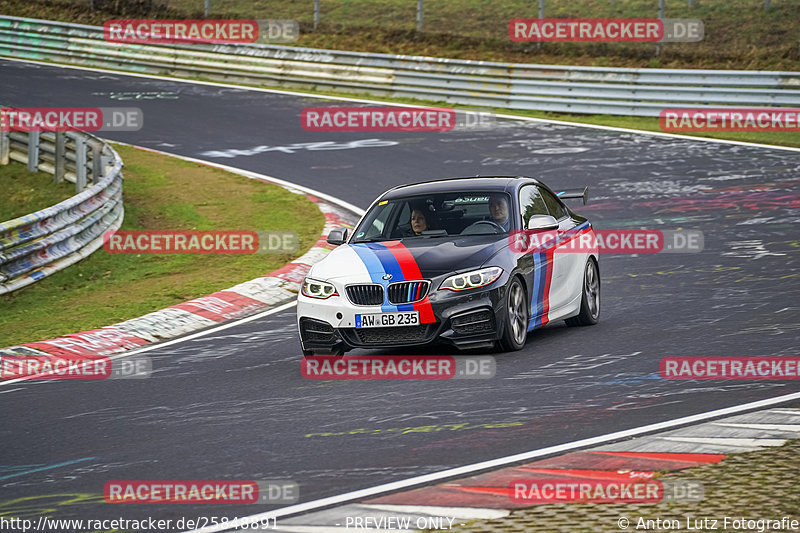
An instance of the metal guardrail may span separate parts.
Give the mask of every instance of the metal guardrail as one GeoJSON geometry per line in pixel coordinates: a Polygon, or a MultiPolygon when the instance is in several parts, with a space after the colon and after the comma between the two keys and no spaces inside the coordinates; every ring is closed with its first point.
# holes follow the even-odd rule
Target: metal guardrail
{"type": "Polygon", "coordinates": [[[274,45],[248,44],[225,45],[214,44],[168,45],[105,42],[102,27],[0,16],[0,55],[151,73],[269,85],[286,85],[371,93],[377,95],[412,97],[455,104],[574,113],[655,116],[664,108],[768,107],[800,106],[800,73],[773,71],[641,69],[503,63],[313,49],[274,45]]]}
{"type": "Polygon", "coordinates": [[[69,181],[76,183],[76,195],[51,207],[0,224],[0,294],[8,293],[31,284],[88,256],[103,245],[103,233],[120,228],[124,215],[122,196],[122,161],[116,151],[100,139],[82,132],[12,132],[0,130],[0,164],[8,164],[13,160],[27,165],[29,170],[45,172],[54,175],[54,182],[69,181]]]}

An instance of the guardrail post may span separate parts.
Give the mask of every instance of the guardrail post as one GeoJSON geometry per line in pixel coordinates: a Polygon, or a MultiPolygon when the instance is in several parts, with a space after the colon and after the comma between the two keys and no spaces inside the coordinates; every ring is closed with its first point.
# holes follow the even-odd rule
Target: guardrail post
{"type": "Polygon", "coordinates": [[[0,129],[0,165],[5,165],[9,164],[10,142],[9,136],[9,132],[1,128],[0,129]]]}
{"type": "Polygon", "coordinates": [[[62,131],[55,131],[55,138],[54,171],[54,183],[60,183],[64,181],[66,165],[66,134],[62,131]]]}
{"type": "Polygon", "coordinates": [[[109,167],[113,167],[113,157],[104,149],[101,153],[101,164],[103,171],[103,175],[109,167]]]}
{"type": "Polygon", "coordinates": [[[40,131],[30,131],[28,134],[28,144],[27,148],[28,152],[28,156],[27,167],[30,172],[34,172],[38,171],[40,140],[40,131]]]}
{"type": "Polygon", "coordinates": [[[78,135],[75,139],[76,146],[75,147],[76,180],[76,193],[79,193],[84,190],[86,186],[87,168],[87,158],[86,141],[82,136],[78,135]]]}
{"type": "Polygon", "coordinates": [[[314,0],[314,19],[313,27],[316,32],[319,23],[320,15],[320,0],[314,0]]]}
{"type": "MultiPolygon", "coordinates": [[[[662,21],[662,24],[665,16],[665,0],[659,0],[658,9],[658,19],[662,21]]],[[[660,56],[662,51],[662,42],[658,42],[656,48],[656,56],[660,56]]]]}
{"type": "Polygon", "coordinates": [[[102,151],[102,144],[97,141],[92,141],[91,145],[92,151],[92,184],[98,183],[103,176],[103,163],[101,155],[102,151]]]}
{"type": "Polygon", "coordinates": [[[417,30],[418,32],[422,30],[423,24],[423,0],[418,0],[417,5],[417,30]]]}
{"type": "MultiPolygon", "coordinates": [[[[539,5],[538,18],[540,19],[544,19],[545,17],[545,0],[539,0],[539,5]]],[[[537,41],[537,49],[541,49],[542,44],[540,40],[538,43],[537,41]]]]}

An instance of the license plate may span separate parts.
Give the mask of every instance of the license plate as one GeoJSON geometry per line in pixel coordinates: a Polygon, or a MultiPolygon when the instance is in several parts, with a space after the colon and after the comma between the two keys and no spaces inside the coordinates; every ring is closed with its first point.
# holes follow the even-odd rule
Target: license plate
{"type": "Polygon", "coordinates": [[[355,314],[356,328],[383,327],[387,327],[410,326],[419,325],[419,311],[411,312],[376,313],[372,314],[355,314]]]}

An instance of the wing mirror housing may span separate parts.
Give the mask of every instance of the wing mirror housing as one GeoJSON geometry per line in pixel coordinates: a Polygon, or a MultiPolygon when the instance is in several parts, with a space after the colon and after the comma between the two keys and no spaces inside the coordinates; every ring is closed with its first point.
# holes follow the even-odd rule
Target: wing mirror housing
{"type": "Polygon", "coordinates": [[[559,225],[558,221],[553,216],[547,215],[534,215],[528,220],[526,228],[528,230],[553,230],[558,229],[559,225]]]}
{"type": "Polygon", "coordinates": [[[348,229],[343,227],[339,228],[332,229],[327,237],[327,243],[337,246],[343,244],[347,241],[348,235],[348,229]]]}

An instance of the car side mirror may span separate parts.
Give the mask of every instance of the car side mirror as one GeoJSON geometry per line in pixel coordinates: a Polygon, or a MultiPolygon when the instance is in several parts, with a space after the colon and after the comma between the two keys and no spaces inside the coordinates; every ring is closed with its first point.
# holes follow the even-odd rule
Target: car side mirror
{"type": "Polygon", "coordinates": [[[559,223],[553,216],[547,215],[534,215],[528,220],[526,228],[528,230],[554,230],[559,227],[559,223]]]}
{"type": "Polygon", "coordinates": [[[327,237],[327,243],[334,245],[339,245],[343,244],[347,241],[348,233],[348,229],[343,227],[339,228],[332,229],[327,237]]]}

